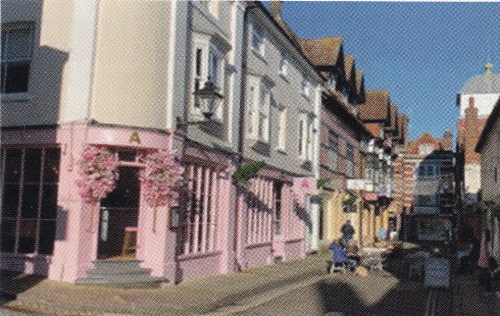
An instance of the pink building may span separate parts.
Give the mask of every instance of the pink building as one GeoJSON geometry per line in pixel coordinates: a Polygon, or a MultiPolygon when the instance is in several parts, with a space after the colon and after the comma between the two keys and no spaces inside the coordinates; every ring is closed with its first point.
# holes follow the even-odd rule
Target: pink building
{"type": "MultiPolygon", "coordinates": [[[[294,44],[282,47],[297,69],[290,64],[288,83],[278,81],[277,75],[253,74],[260,84],[267,84],[269,98],[255,95],[254,103],[242,102],[244,83],[251,76],[243,77],[242,59],[245,55],[251,69],[255,34],[246,2],[176,2],[70,1],[67,7],[56,1],[38,2],[19,0],[2,3],[2,50],[5,54],[2,95],[1,169],[2,173],[1,268],[45,275],[56,281],[99,284],[108,283],[157,285],[161,282],[172,284],[191,279],[304,256],[310,233],[310,197],[315,193],[317,168],[313,130],[318,114],[319,77],[294,44]],[[267,165],[245,185],[237,185],[231,176],[243,163],[264,160],[267,165]],[[241,127],[240,120],[253,120],[252,106],[268,104],[266,120],[258,120],[261,132],[255,135],[241,127]],[[214,108],[207,108],[197,97],[209,81],[215,85],[217,100],[214,108]],[[289,95],[290,84],[299,86],[304,82],[304,90],[294,89],[297,95],[289,95]],[[270,100],[278,100],[288,115],[281,114],[270,100]],[[257,141],[271,152],[255,151],[257,141]],[[137,274],[126,277],[120,273],[134,268],[137,274]],[[183,173],[177,182],[176,166],[182,166],[183,173]],[[300,112],[300,125],[294,115],[300,112]],[[274,130],[278,122],[282,132],[274,130]],[[298,147],[294,139],[301,135],[298,147]]],[[[262,34],[268,44],[267,53],[279,48],[271,39],[289,39],[282,29],[272,23],[262,34]]],[[[265,8],[258,4],[254,18],[271,20],[265,8]]],[[[264,57],[278,69],[281,59],[269,56],[264,57]]]]}

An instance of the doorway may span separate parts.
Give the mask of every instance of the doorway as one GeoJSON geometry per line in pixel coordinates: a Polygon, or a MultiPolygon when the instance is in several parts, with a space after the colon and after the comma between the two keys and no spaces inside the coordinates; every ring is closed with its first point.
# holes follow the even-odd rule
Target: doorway
{"type": "Polygon", "coordinates": [[[125,236],[126,227],[137,227],[140,198],[140,193],[139,168],[135,167],[123,166],[119,168],[119,178],[117,181],[115,189],[105,198],[101,201],[98,249],[97,259],[130,259],[134,258],[135,250],[126,256],[122,256],[122,253],[125,236]]]}

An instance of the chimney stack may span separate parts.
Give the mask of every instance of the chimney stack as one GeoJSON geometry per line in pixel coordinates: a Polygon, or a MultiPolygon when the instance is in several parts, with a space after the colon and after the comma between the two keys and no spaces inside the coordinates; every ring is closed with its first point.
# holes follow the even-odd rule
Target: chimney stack
{"type": "Polygon", "coordinates": [[[443,150],[450,151],[452,151],[453,145],[453,135],[450,130],[446,130],[443,136],[442,143],[443,150]]]}

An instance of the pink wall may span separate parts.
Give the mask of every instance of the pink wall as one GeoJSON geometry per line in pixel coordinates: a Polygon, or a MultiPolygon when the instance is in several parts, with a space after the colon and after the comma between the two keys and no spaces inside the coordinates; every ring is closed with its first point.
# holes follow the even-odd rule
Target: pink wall
{"type": "Polygon", "coordinates": [[[272,247],[270,243],[254,245],[247,246],[244,252],[244,266],[247,268],[271,264],[273,261],[273,251],[272,247]]]}
{"type": "Polygon", "coordinates": [[[178,270],[177,268],[178,279],[183,281],[187,281],[208,276],[211,275],[221,273],[219,268],[221,265],[221,252],[215,252],[213,253],[200,255],[186,256],[178,257],[178,270]]]}
{"type": "MultiPolygon", "coordinates": [[[[60,210],[58,215],[57,228],[61,233],[55,242],[53,258],[49,273],[49,278],[62,281],[73,282],[78,278],[83,277],[97,255],[97,248],[99,213],[98,205],[90,205],[83,203],[74,180],[78,179],[78,161],[82,151],[87,144],[100,144],[138,149],[168,148],[170,136],[165,133],[160,133],[131,129],[93,126],[89,126],[84,122],[61,125],[57,133],[57,142],[61,147],[61,167],[60,171],[58,203],[60,210]]],[[[165,275],[163,259],[171,254],[166,253],[165,248],[159,247],[152,251],[148,251],[150,244],[161,244],[165,247],[167,214],[166,210],[158,210],[158,218],[157,225],[164,229],[158,229],[156,233],[151,233],[152,220],[151,211],[142,205],[139,216],[140,231],[137,256],[139,260],[144,260],[144,266],[152,268],[155,275],[165,275]]]]}
{"type": "MultiPolygon", "coordinates": [[[[153,209],[142,202],[139,211],[136,259],[141,260],[143,267],[152,268],[152,275],[165,277],[168,281],[174,283],[218,273],[227,273],[238,269],[238,261],[242,268],[270,264],[279,256],[286,260],[294,259],[304,255],[304,222],[297,214],[295,201],[302,203],[309,189],[301,186],[301,192],[292,186],[293,178],[273,169],[262,170],[257,187],[259,195],[268,212],[273,209],[272,193],[273,181],[282,181],[282,234],[276,236],[271,218],[263,215],[262,227],[269,227],[263,236],[268,239],[260,243],[249,244],[247,240],[249,217],[242,193],[234,186],[230,175],[235,171],[229,156],[214,150],[210,150],[185,142],[182,135],[132,129],[88,125],[85,121],[62,125],[56,130],[39,131],[7,132],[2,135],[3,143],[59,144],[61,150],[58,201],[57,235],[52,256],[40,256],[30,259],[26,255],[2,254],[2,259],[12,267],[28,272],[47,274],[51,279],[73,283],[78,278],[83,277],[97,256],[99,216],[99,205],[90,205],[83,203],[75,183],[78,177],[80,155],[87,144],[102,144],[117,148],[138,149],[144,152],[160,149],[168,149],[172,143],[176,154],[184,163],[207,166],[213,169],[219,185],[217,190],[217,228],[214,250],[201,254],[180,255],[179,245],[183,232],[182,228],[170,228],[170,207],[158,207],[156,215],[156,224],[153,229],[153,209]]],[[[141,166],[138,162],[127,162],[128,165],[141,166]]],[[[174,205],[182,206],[180,199],[174,205]]]]}

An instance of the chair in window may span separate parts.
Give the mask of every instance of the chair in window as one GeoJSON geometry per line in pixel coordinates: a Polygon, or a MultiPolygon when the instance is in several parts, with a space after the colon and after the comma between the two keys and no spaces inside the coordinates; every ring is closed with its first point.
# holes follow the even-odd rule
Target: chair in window
{"type": "Polygon", "coordinates": [[[137,232],[138,228],[136,227],[125,227],[125,231],[124,240],[122,248],[122,255],[126,255],[130,253],[135,253],[137,244],[137,232]]]}

